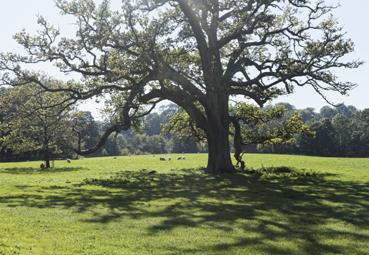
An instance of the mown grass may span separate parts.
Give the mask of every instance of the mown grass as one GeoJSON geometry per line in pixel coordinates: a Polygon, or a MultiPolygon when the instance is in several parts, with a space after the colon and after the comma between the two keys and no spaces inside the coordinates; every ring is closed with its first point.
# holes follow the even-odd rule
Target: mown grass
{"type": "Polygon", "coordinates": [[[48,170],[38,170],[39,162],[10,163],[0,163],[0,254],[243,254],[307,254],[311,255],[328,254],[369,254],[369,159],[343,159],[274,155],[247,155],[248,167],[253,170],[243,174],[215,176],[204,174],[200,168],[206,163],[206,155],[188,155],[185,161],[174,160],[167,162],[159,161],[159,156],[147,156],[83,159],[68,164],[63,161],[56,161],[56,168],[48,170]]]}

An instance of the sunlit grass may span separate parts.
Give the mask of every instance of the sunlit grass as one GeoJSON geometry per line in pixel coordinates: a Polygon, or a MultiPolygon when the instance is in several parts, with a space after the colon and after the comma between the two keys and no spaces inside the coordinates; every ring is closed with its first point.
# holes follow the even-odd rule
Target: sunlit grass
{"type": "Polygon", "coordinates": [[[282,254],[369,254],[369,159],[344,159],[275,155],[246,155],[248,168],[254,170],[244,174],[217,176],[206,175],[200,170],[206,164],[206,154],[186,155],[186,160],[176,161],[177,155],[171,155],[172,161],[159,161],[159,156],[145,156],[83,159],[71,162],[56,161],[54,170],[38,170],[40,162],[0,163],[0,254],[282,254]]]}

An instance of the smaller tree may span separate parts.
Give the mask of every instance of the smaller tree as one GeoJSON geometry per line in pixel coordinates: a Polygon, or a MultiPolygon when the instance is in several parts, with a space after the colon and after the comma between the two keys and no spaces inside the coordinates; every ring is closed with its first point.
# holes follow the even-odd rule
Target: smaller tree
{"type": "Polygon", "coordinates": [[[97,144],[100,136],[98,123],[97,123],[92,115],[90,111],[75,111],[71,116],[71,126],[73,134],[76,138],[76,146],[78,151],[86,150],[87,148],[91,148],[97,144]]]}
{"type": "Polygon", "coordinates": [[[4,94],[0,99],[1,111],[6,113],[1,128],[4,135],[1,142],[16,153],[24,153],[38,151],[42,153],[46,168],[50,168],[50,162],[52,155],[60,153],[72,148],[73,142],[73,136],[70,119],[71,113],[74,109],[72,103],[64,93],[50,93],[42,91],[40,87],[34,84],[29,84],[12,88],[8,88],[4,94]]]}
{"type": "Polygon", "coordinates": [[[360,112],[356,113],[353,117],[353,124],[350,131],[351,131],[351,146],[350,146],[353,154],[357,156],[368,156],[369,154],[369,109],[365,109],[360,112]]]}
{"type": "Polygon", "coordinates": [[[314,133],[314,137],[310,137],[304,136],[301,137],[299,143],[301,152],[305,154],[320,156],[336,156],[338,152],[338,144],[336,139],[337,135],[335,130],[330,119],[326,118],[322,118],[310,124],[311,129],[314,133]]]}
{"type": "Polygon", "coordinates": [[[159,135],[160,133],[160,128],[161,122],[160,115],[157,113],[152,113],[148,115],[147,115],[143,121],[144,125],[143,129],[146,135],[147,134],[148,136],[159,135]]]}
{"type": "MultiPolygon", "coordinates": [[[[250,145],[265,145],[272,144],[295,143],[295,134],[303,134],[311,135],[310,129],[303,121],[299,113],[295,111],[288,105],[282,104],[261,108],[257,106],[241,102],[235,105],[230,107],[230,117],[232,125],[231,132],[234,138],[234,157],[238,163],[238,165],[242,170],[246,167],[242,158],[246,147],[250,145]]],[[[206,140],[206,134],[200,129],[198,129],[188,114],[182,110],[180,110],[172,115],[168,122],[164,126],[164,132],[171,132],[183,137],[195,137],[200,141],[206,140]]]]}
{"type": "Polygon", "coordinates": [[[252,144],[261,146],[279,144],[288,144],[295,143],[295,138],[297,134],[302,134],[312,135],[309,126],[304,123],[299,113],[293,110],[289,105],[281,104],[264,108],[257,107],[257,106],[244,103],[238,103],[230,109],[232,114],[231,118],[234,132],[234,145],[235,151],[234,156],[242,170],[245,166],[243,159],[244,147],[252,144]]]}
{"type": "Polygon", "coordinates": [[[9,109],[6,107],[5,106],[2,99],[3,99],[6,94],[6,89],[4,88],[0,88],[0,154],[2,154],[6,149],[6,145],[4,141],[4,139],[9,132],[7,128],[6,119],[6,117],[9,113],[9,109]]]}
{"type": "Polygon", "coordinates": [[[332,126],[335,132],[335,143],[337,148],[336,148],[338,156],[343,156],[352,155],[351,149],[350,147],[351,137],[353,130],[352,120],[353,122],[353,116],[346,116],[341,113],[337,113],[332,120],[332,126]]]}
{"type": "Polygon", "coordinates": [[[326,118],[331,120],[338,112],[337,109],[333,108],[329,106],[323,106],[320,110],[320,114],[322,118],[326,118]]]}

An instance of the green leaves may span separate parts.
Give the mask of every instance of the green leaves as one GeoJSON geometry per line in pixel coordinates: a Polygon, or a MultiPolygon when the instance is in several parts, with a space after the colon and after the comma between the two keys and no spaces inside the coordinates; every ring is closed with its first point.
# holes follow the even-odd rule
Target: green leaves
{"type": "Polygon", "coordinates": [[[202,141],[206,139],[206,134],[205,136],[204,130],[202,130],[196,126],[196,124],[186,112],[180,109],[179,110],[172,114],[169,118],[167,122],[161,126],[162,132],[162,133],[167,134],[174,134],[179,138],[197,138],[198,141],[202,141]]]}
{"type": "MultiPolygon", "coordinates": [[[[37,151],[44,151],[46,148],[56,154],[67,147],[71,148],[73,142],[70,123],[69,115],[73,108],[66,94],[60,93],[43,92],[41,88],[33,83],[13,88],[7,88],[0,99],[0,111],[4,116],[2,123],[0,125],[1,132],[5,133],[1,142],[8,148],[15,152],[19,153],[37,151]]],[[[50,87],[54,86],[52,83],[50,87]]]]}
{"type": "MultiPolygon", "coordinates": [[[[312,135],[309,126],[305,124],[298,112],[292,111],[282,104],[261,108],[252,104],[242,103],[238,103],[230,107],[230,121],[235,120],[240,125],[241,135],[241,141],[242,145],[256,144],[257,145],[288,143],[293,143],[295,140],[295,135],[300,134],[312,135]]],[[[162,131],[165,133],[174,133],[180,137],[196,137],[200,140],[204,140],[206,137],[205,133],[201,129],[197,128],[195,123],[185,111],[179,110],[171,115],[168,122],[162,126],[162,131]]],[[[231,132],[234,136],[234,129],[232,128],[231,132]]]]}
{"type": "Polygon", "coordinates": [[[244,103],[238,103],[233,107],[231,109],[231,116],[238,121],[241,128],[241,137],[243,145],[253,144],[257,144],[261,145],[265,144],[294,143],[294,135],[301,133],[309,134],[310,130],[308,126],[307,127],[297,112],[288,112],[288,109],[283,105],[270,106],[265,108],[264,109],[256,106],[244,103]]]}

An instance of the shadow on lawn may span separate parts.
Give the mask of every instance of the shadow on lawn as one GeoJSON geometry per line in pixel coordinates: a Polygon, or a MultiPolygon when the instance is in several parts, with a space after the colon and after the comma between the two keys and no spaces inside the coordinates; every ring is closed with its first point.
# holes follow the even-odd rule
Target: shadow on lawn
{"type": "Polygon", "coordinates": [[[35,174],[54,173],[68,172],[79,171],[83,169],[84,168],[78,167],[66,167],[62,168],[60,167],[44,169],[31,167],[16,167],[12,168],[0,168],[0,173],[13,174],[35,174]]]}
{"type": "Polygon", "coordinates": [[[78,185],[67,187],[29,187],[30,194],[0,197],[0,202],[12,206],[23,206],[43,208],[63,207],[75,209],[79,212],[97,212],[87,222],[107,223],[127,216],[133,219],[154,218],[162,220],[156,225],[148,225],[147,234],[154,235],[159,231],[165,230],[169,231],[177,227],[206,227],[223,232],[225,236],[237,227],[240,235],[231,242],[226,242],[211,246],[198,247],[190,250],[177,248],[172,254],[189,254],[208,251],[230,251],[234,248],[253,246],[268,254],[294,254],[289,250],[277,245],[280,240],[288,240],[297,243],[302,254],[345,254],[345,250],[352,249],[353,242],[369,242],[369,236],[362,234],[322,226],[329,220],[340,224],[353,226],[363,230],[369,228],[369,184],[340,181],[332,178],[328,179],[328,175],[315,172],[298,171],[286,168],[266,168],[252,171],[246,174],[212,176],[205,174],[198,170],[186,170],[164,174],[146,171],[125,171],[105,179],[87,179],[78,185]],[[349,238],[349,243],[330,244],[324,243],[320,240],[322,236],[332,239],[349,238]],[[109,208],[108,213],[97,210],[98,205],[109,208]],[[241,232],[253,233],[247,239],[241,232]]]}

